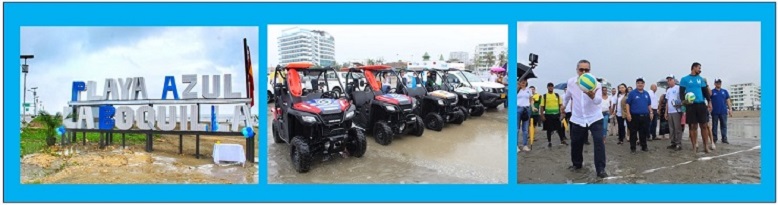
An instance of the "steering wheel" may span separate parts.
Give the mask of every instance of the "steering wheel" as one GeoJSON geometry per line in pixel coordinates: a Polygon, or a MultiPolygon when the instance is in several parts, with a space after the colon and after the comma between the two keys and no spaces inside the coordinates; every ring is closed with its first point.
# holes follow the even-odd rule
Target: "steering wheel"
{"type": "Polygon", "coordinates": [[[322,98],[339,99],[340,97],[340,93],[333,91],[327,91],[322,93],[322,98]]]}

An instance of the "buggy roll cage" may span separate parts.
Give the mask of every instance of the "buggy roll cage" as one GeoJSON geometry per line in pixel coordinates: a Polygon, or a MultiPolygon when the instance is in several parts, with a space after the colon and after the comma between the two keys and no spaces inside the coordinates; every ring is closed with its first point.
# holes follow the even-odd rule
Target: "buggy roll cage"
{"type": "MultiPolygon", "coordinates": [[[[331,72],[337,75],[337,73],[335,69],[331,67],[315,67],[314,64],[306,62],[296,62],[292,63],[289,63],[285,65],[276,65],[273,82],[274,89],[278,89],[278,86],[281,85],[281,89],[285,89],[290,92],[280,92],[288,95],[293,99],[298,99],[305,98],[307,95],[301,81],[303,80],[301,77],[299,72],[301,72],[307,76],[316,76],[316,78],[310,80],[312,91],[320,91],[323,93],[333,92],[330,90],[329,81],[326,75],[327,72],[331,72]],[[320,80],[324,77],[323,87],[327,88],[326,90],[319,88],[323,86],[320,80]],[[284,83],[279,84],[278,78],[281,77],[284,83]]],[[[337,81],[338,85],[343,86],[338,79],[337,81]]],[[[282,96],[277,94],[276,94],[276,96],[282,96]]],[[[339,98],[344,96],[338,96],[339,98]]],[[[345,95],[349,94],[343,93],[345,95]]]]}

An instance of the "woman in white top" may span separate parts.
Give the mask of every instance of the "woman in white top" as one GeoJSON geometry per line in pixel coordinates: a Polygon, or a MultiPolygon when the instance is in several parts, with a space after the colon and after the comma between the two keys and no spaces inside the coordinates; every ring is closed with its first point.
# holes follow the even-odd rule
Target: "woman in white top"
{"type": "Polygon", "coordinates": [[[521,128],[523,142],[521,147],[523,151],[530,151],[530,148],[527,146],[529,142],[529,134],[528,130],[529,124],[529,120],[531,112],[530,107],[532,104],[532,100],[531,96],[532,96],[531,90],[527,88],[527,80],[523,80],[519,82],[519,91],[517,95],[518,115],[518,121],[521,128]]]}
{"type": "Polygon", "coordinates": [[[612,106],[614,110],[614,114],[617,118],[618,128],[618,136],[619,140],[618,144],[622,145],[625,138],[626,132],[625,124],[625,120],[623,116],[623,110],[621,102],[627,95],[627,89],[626,85],[622,83],[618,87],[618,93],[616,99],[617,103],[613,105],[612,106]]]}
{"type": "Polygon", "coordinates": [[[606,132],[603,132],[603,140],[608,134],[608,126],[610,115],[610,111],[612,103],[612,100],[609,99],[608,88],[604,87],[602,87],[602,102],[600,105],[602,110],[603,118],[603,130],[606,132]]]}

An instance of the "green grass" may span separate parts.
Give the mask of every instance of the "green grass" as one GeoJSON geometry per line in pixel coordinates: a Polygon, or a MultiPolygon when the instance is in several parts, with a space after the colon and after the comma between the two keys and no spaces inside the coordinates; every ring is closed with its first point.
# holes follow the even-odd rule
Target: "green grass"
{"type": "MultiPolygon", "coordinates": [[[[21,156],[28,154],[35,153],[48,149],[46,145],[45,134],[44,129],[25,129],[21,135],[21,156]]],[[[144,144],[146,139],[145,134],[126,134],[126,139],[127,145],[144,144]]],[[[91,133],[87,132],[87,138],[90,143],[99,142],[99,133],[93,132],[91,133]]],[[[121,144],[121,134],[115,132],[114,137],[114,144],[121,144]]],[[[78,141],[73,143],[82,143],[82,133],[78,132],[76,136],[78,141]]],[[[57,143],[61,143],[61,138],[57,136],[57,143]]]]}

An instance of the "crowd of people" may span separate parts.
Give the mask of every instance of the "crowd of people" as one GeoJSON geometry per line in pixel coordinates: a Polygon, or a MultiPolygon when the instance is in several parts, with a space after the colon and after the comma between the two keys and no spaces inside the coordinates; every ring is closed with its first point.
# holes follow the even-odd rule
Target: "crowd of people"
{"type": "Polygon", "coordinates": [[[576,65],[576,75],[567,80],[567,87],[562,94],[557,94],[553,83],[547,83],[548,92],[542,95],[535,92],[535,87],[527,87],[527,80],[521,80],[518,84],[517,104],[520,140],[517,149],[521,152],[530,152],[532,142],[529,138],[530,122],[546,131],[547,146],[552,147],[552,135],[557,132],[561,145],[570,146],[572,165],[568,168],[575,170],[582,168],[584,145],[594,144],[594,163],[597,177],[604,178],[608,176],[605,170],[606,164],[605,139],[609,136],[618,136],[617,145],[622,145],[628,140],[630,151],[635,154],[639,145],[641,151],[648,152],[648,142],[670,138],[668,149],[679,151],[683,149],[682,134],[688,127],[691,149],[696,153],[700,147],[697,140],[698,129],[702,138],[702,147],[706,153],[710,152],[718,141],[719,128],[721,136],[721,143],[729,144],[727,137],[727,117],[732,115],[732,108],[728,91],[721,87],[721,79],[714,79],[714,88],[710,88],[707,80],[701,76],[702,65],[696,62],[691,65],[690,74],[678,79],[673,75],[666,76],[667,83],[665,95],[656,96],[658,86],[652,83],[649,90],[645,89],[646,83],[642,76],[635,79],[635,89],[623,83],[614,88],[603,87],[599,82],[593,90],[580,89],[577,85],[579,77],[586,73],[592,73],[591,62],[582,59],[576,65]]]}

